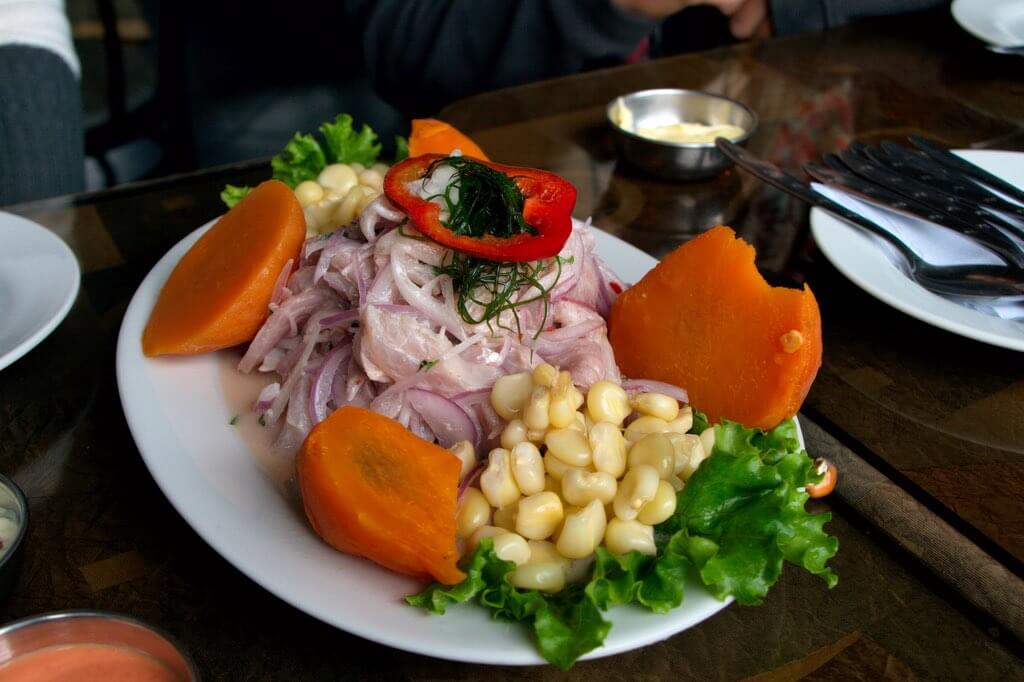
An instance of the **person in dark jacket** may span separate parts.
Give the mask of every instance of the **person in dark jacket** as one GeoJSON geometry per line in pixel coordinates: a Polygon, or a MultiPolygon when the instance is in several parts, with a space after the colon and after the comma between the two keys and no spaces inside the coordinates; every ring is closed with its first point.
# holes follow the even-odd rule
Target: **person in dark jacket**
{"type": "Polygon", "coordinates": [[[405,112],[413,115],[433,112],[452,101],[479,92],[579,72],[593,65],[607,65],[610,60],[623,61],[656,32],[663,19],[696,5],[712,5],[729,18],[730,28],[736,38],[764,37],[825,29],[865,17],[914,11],[945,4],[947,0],[395,0],[349,0],[348,5],[352,23],[363,28],[363,60],[370,79],[382,95],[405,112]]]}

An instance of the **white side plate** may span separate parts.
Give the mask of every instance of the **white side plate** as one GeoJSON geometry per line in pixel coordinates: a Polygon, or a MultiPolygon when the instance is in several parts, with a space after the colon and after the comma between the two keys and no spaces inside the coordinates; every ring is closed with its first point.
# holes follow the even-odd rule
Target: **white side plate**
{"type": "Polygon", "coordinates": [[[952,14],[961,27],[981,40],[993,45],[1006,47],[1024,45],[1024,0],[954,0],[951,7],[952,14]]]}
{"type": "MultiPolygon", "coordinates": [[[[873,240],[863,230],[815,207],[811,212],[811,227],[814,238],[826,257],[847,277],[874,297],[907,314],[935,326],[975,340],[1015,350],[1024,351],[1024,323],[1001,319],[960,305],[924,289],[898,270],[873,240]]],[[[957,151],[960,156],[1017,186],[1024,187],[1024,154],[1014,152],[979,150],[957,151]]]]}
{"type": "Polygon", "coordinates": [[[0,211],[0,321],[0,370],[17,360],[46,338],[66,316],[77,295],[80,282],[80,271],[78,263],[70,248],[51,231],[25,218],[0,211]]]}

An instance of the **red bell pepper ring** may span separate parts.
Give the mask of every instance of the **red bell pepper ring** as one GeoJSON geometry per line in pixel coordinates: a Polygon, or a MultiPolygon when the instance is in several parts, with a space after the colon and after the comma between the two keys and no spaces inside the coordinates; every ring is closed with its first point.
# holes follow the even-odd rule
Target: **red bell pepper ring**
{"type": "Polygon", "coordinates": [[[457,234],[440,221],[440,204],[420,196],[420,183],[433,162],[447,157],[440,154],[425,154],[406,159],[390,168],[384,180],[384,191],[388,198],[405,212],[414,226],[426,237],[446,247],[474,256],[494,261],[529,262],[553,257],[561,251],[572,229],[571,218],[576,198],[576,187],[557,175],[538,169],[510,166],[474,160],[509,176],[523,193],[523,219],[537,234],[519,233],[504,238],[488,234],[479,237],[457,234]]]}

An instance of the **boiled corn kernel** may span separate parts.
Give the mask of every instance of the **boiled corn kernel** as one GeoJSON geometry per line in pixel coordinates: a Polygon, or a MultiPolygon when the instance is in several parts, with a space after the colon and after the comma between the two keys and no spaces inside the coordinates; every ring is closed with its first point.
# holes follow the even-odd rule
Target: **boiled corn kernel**
{"type": "Polygon", "coordinates": [[[516,520],[518,512],[518,504],[511,504],[509,506],[494,510],[491,525],[505,529],[509,531],[514,531],[516,527],[516,520]]]}
{"type": "Polygon", "coordinates": [[[458,442],[451,446],[450,450],[460,460],[461,468],[459,479],[461,481],[477,466],[478,462],[473,444],[466,440],[458,442]]]}
{"type": "Polygon", "coordinates": [[[530,562],[517,567],[513,572],[510,579],[513,585],[519,588],[529,590],[534,589],[550,593],[556,593],[565,588],[565,571],[560,563],[534,563],[530,562]]]}
{"type": "Polygon", "coordinates": [[[294,188],[294,194],[301,207],[305,208],[318,202],[324,198],[324,191],[322,186],[318,182],[308,180],[300,183],[294,188]]]}
{"type": "Polygon", "coordinates": [[[489,525],[485,525],[480,527],[470,535],[469,540],[466,544],[467,553],[473,553],[477,548],[481,540],[488,537],[493,538],[509,532],[505,529],[489,525]]]}
{"type": "Polygon", "coordinates": [[[355,187],[358,183],[358,179],[357,174],[352,167],[346,164],[335,163],[327,166],[320,172],[317,181],[321,186],[328,190],[343,196],[348,193],[351,188],[355,187]]]}
{"type": "Polygon", "coordinates": [[[701,443],[707,456],[710,456],[713,452],[715,441],[715,428],[710,426],[700,434],[701,443]]]}
{"type": "Polygon", "coordinates": [[[544,443],[547,447],[546,457],[554,456],[570,466],[579,467],[587,467],[591,461],[591,454],[589,444],[586,437],[575,429],[552,429],[547,432],[544,443]]]}
{"type": "Polygon", "coordinates": [[[456,518],[457,535],[461,538],[466,538],[472,535],[477,529],[490,523],[491,515],[491,508],[482,492],[475,488],[470,487],[466,489],[460,504],[456,518]]]}
{"type": "Polygon", "coordinates": [[[668,424],[665,420],[656,417],[644,415],[639,417],[631,422],[626,428],[625,435],[626,440],[632,443],[638,441],[650,433],[664,433],[669,431],[668,424]]]}
{"type": "Polygon", "coordinates": [[[543,456],[543,462],[546,474],[560,484],[560,482],[567,471],[577,468],[569,465],[565,463],[557,457],[550,455],[543,456]]]}
{"type": "Polygon", "coordinates": [[[530,557],[530,550],[525,539],[521,536],[515,533],[508,532],[493,538],[493,548],[496,556],[500,559],[506,561],[511,561],[518,566],[526,563],[530,557]]]}
{"type": "Polygon", "coordinates": [[[520,443],[527,441],[527,430],[525,424],[519,419],[513,419],[507,423],[501,434],[500,441],[502,447],[510,450],[520,443]]]}
{"type": "Polygon", "coordinates": [[[530,374],[525,372],[503,376],[496,381],[491,391],[490,402],[496,413],[504,420],[510,421],[522,416],[524,406],[529,398],[534,386],[530,374]]]}
{"type": "Polygon", "coordinates": [[[540,492],[544,489],[545,472],[542,457],[537,446],[527,441],[523,441],[514,446],[511,451],[511,466],[516,483],[523,495],[531,495],[540,492]]]}
{"type": "Polygon", "coordinates": [[[676,508],[676,495],[672,485],[668,480],[661,480],[654,498],[642,507],[636,519],[644,524],[653,526],[662,522],[671,517],[676,508]]]}
{"type": "Polygon", "coordinates": [[[561,564],[566,570],[569,566],[570,560],[559,554],[555,546],[552,542],[545,540],[529,540],[527,543],[530,549],[530,557],[528,563],[552,563],[561,564]]]}
{"type": "Polygon", "coordinates": [[[617,493],[613,501],[613,506],[616,517],[628,521],[636,519],[640,509],[656,495],[659,486],[660,478],[656,470],[647,464],[641,464],[630,469],[623,478],[618,487],[617,493]]]}
{"type": "Polygon", "coordinates": [[[558,369],[547,363],[542,363],[533,369],[532,376],[533,383],[539,386],[547,387],[551,387],[558,375],[558,369]]]}
{"type": "Polygon", "coordinates": [[[583,508],[566,516],[555,547],[561,555],[571,559],[578,559],[586,557],[593,553],[595,548],[604,535],[606,524],[606,519],[603,505],[597,500],[593,500],[583,508]]]}
{"type": "Polygon", "coordinates": [[[626,465],[626,444],[621,431],[613,424],[609,422],[597,422],[591,426],[588,432],[588,438],[592,453],[592,461],[594,466],[598,471],[607,473],[617,479],[621,477],[625,471],[626,465]]]}
{"type": "Polygon", "coordinates": [[[669,430],[676,433],[685,434],[689,432],[693,424],[693,414],[692,407],[686,405],[679,410],[678,416],[669,422],[669,430]]]}
{"type": "Polygon", "coordinates": [[[526,404],[523,411],[523,420],[529,430],[546,430],[549,426],[550,393],[548,389],[540,386],[532,387],[532,391],[526,404]]]}
{"type": "Polygon", "coordinates": [[[598,500],[603,504],[609,503],[614,499],[617,488],[617,481],[612,475],[604,472],[591,473],[581,469],[570,469],[564,475],[561,482],[562,498],[571,505],[583,506],[594,500],[598,500]]]}
{"type": "Polygon", "coordinates": [[[490,452],[487,467],[481,475],[480,480],[480,487],[491,506],[499,509],[512,504],[520,498],[520,490],[515,482],[511,467],[509,451],[502,448],[495,448],[490,452]]]}
{"type": "Polygon", "coordinates": [[[624,420],[632,411],[626,392],[618,385],[608,380],[602,380],[593,384],[588,391],[586,398],[587,411],[596,422],[604,421],[609,422],[617,426],[622,424],[624,420]]]}
{"type": "Polygon", "coordinates": [[[612,518],[607,524],[603,543],[610,553],[618,555],[627,554],[634,550],[646,555],[656,555],[653,527],[634,520],[625,520],[618,518],[612,518]]]}
{"type": "Polygon", "coordinates": [[[674,398],[665,394],[651,392],[639,394],[633,401],[633,405],[639,414],[653,416],[664,420],[669,423],[679,415],[679,402],[674,398]]]}
{"type": "Polygon", "coordinates": [[[629,449],[627,462],[630,469],[642,464],[645,464],[655,469],[660,479],[664,479],[674,473],[675,461],[675,452],[672,442],[665,433],[650,433],[639,440],[629,449]]]}
{"type": "Polygon", "coordinates": [[[521,499],[519,502],[515,528],[517,532],[527,538],[535,540],[542,540],[551,536],[563,519],[564,513],[562,501],[557,494],[550,492],[541,492],[521,499]]]}

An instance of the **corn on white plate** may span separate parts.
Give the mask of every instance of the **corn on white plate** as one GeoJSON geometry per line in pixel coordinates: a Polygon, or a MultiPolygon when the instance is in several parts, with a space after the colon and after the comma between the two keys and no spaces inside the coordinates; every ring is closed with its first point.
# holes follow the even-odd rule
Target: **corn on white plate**
{"type": "MultiPolygon", "coordinates": [[[[333,626],[386,645],[439,658],[493,664],[524,665],[543,664],[524,626],[493,621],[486,610],[471,604],[453,607],[441,618],[406,605],[402,598],[423,588],[420,583],[329,548],[312,532],[303,516],[259,466],[238,429],[228,425],[236,409],[228,405],[219,372],[224,360],[213,355],[153,360],[143,356],[139,339],[160,289],[178,260],[210,224],[183,239],[153,268],[132,299],[120,331],[117,352],[117,374],[122,404],[131,431],[148,469],[173,505],[202,538],[236,567],[279,598],[333,626]]],[[[713,598],[697,583],[689,584],[683,606],[664,616],[633,607],[620,607],[608,613],[613,627],[604,645],[583,658],[602,657],[657,642],[696,624],[728,605],[713,598]]],[[[629,244],[600,231],[595,231],[598,252],[624,281],[635,282],[657,261],[629,244]]]]}

